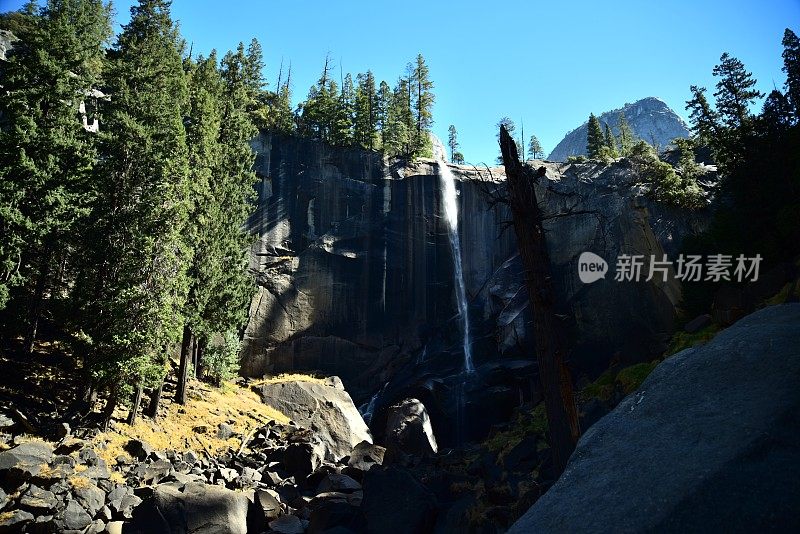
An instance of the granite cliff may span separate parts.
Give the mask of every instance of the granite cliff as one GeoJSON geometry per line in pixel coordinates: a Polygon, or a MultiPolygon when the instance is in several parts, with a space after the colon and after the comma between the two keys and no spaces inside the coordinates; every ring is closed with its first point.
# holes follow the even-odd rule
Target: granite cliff
{"type": "MultiPolygon", "coordinates": [[[[469,384],[454,378],[462,372],[462,349],[452,278],[453,261],[444,219],[438,163],[429,159],[411,163],[384,160],[380,154],[354,149],[333,148],[311,140],[263,135],[254,142],[260,180],[258,205],[248,224],[258,238],[252,250],[251,267],[257,274],[258,287],[244,336],[243,373],[250,376],[300,370],[340,376],[356,401],[363,404],[372,394],[374,414],[407,395],[422,398],[436,423],[467,415],[477,436],[521,401],[536,396],[536,372],[529,335],[527,305],[513,232],[501,230],[509,216],[505,209],[491,210],[484,194],[486,187],[504,188],[503,168],[482,169],[450,165],[457,179],[464,276],[474,331],[473,351],[478,374],[469,384]],[[469,412],[481,409],[480,396],[492,394],[494,414],[469,412]]],[[[694,216],[650,201],[635,184],[639,177],[625,159],[612,165],[543,163],[547,173],[538,185],[548,219],[550,255],[565,315],[575,319],[569,324],[576,374],[593,374],[615,359],[624,362],[643,361],[661,353],[671,332],[680,290],[677,282],[616,283],[612,276],[587,286],[577,276],[577,257],[585,250],[593,251],[613,264],[619,253],[673,254],[683,236],[702,225],[702,214],[694,216]]]]}

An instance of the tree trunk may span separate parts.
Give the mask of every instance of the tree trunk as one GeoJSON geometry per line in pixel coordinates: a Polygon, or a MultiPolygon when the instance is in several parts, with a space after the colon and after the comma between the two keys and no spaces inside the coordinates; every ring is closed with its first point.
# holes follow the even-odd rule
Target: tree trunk
{"type": "Polygon", "coordinates": [[[33,351],[38,332],[39,323],[42,312],[44,296],[50,271],[50,264],[51,256],[49,247],[43,251],[39,266],[39,273],[32,297],[28,312],[27,330],[25,338],[25,343],[24,350],[30,355],[33,351]]]}
{"type": "Polygon", "coordinates": [[[116,393],[114,390],[109,396],[103,411],[103,418],[102,431],[104,432],[108,430],[110,422],[117,404],[117,398],[116,393]]]}
{"type": "Polygon", "coordinates": [[[534,334],[539,371],[549,428],[555,469],[559,475],[563,471],[580,435],[579,425],[570,374],[564,363],[566,348],[561,324],[555,313],[555,297],[548,253],[542,223],[542,218],[534,186],[536,178],[533,170],[520,163],[514,141],[501,125],[500,144],[507,177],[507,184],[514,227],[533,314],[534,334]]]}
{"type": "Polygon", "coordinates": [[[186,390],[189,370],[189,366],[193,357],[193,345],[194,337],[188,324],[184,326],[181,350],[180,364],[179,368],[175,401],[182,405],[186,403],[186,390]]]}
{"type": "Polygon", "coordinates": [[[157,419],[158,415],[158,410],[163,390],[164,378],[160,382],[158,387],[153,389],[150,395],[150,401],[148,406],[144,414],[152,419],[157,419]]]}
{"type": "Polygon", "coordinates": [[[195,378],[201,378],[203,375],[203,356],[205,349],[205,341],[201,339],[197,339],[195,347],[195,378]]]}
{"type": "Polygon", "coordinates": [[[136,424],[135,423],[140,406],[143,392],[143,386],[141,381],[137,383],[134,395],[132,406],[129,412],[127,420],[127,424],[130,425],[136,424]]]}

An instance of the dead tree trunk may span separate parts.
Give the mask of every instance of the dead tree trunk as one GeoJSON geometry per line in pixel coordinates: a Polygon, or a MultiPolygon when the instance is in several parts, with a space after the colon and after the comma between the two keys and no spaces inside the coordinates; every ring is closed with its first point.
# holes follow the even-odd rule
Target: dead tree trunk
{"type": "Polygon", "coordinates": [[[108,430],[115,409],[117,404],[117,396],[115,390],[110,393],[103,411],[102,418],[103,416],[102,431],[104,432],[108,430]]]}
{"type": "Polygon", "coordinates": [[[549,258],[542,223],[542,215],[534,189],[535,173],[529,168],[520,163],[514,141],[501,125],[500,142],[507,179],[508,195],[518,247],[525,274],[525,280],[532,309],[537,360],[547,416],[555,469],[559,474],[563,471],[580,435],[578,420],[570,374],[564,363],[566,351],[562,328],[555,312],[555,300],[549,258]]]}
{"type": "Polygon", "coordinates": [[[46,291],[51,269],[50,266],[51,259],[50,248],[47,247],[40,258],[38,278],[34,287],[28,312],[27,329],[25,337],[25,352],[32,355],[38,334],[39,324],[44,305],[44,295],[46,291]]]}
{"type": "Polygon", "coordinates": [[[180,364],[178,373],[177,390],[176,388],[175,402],[184,405],[186,402],[186,391],[189,372],[189,367],[192,362],[193,357],[194,337],[187,323],[184,327],[181,349],[180,364]]]}

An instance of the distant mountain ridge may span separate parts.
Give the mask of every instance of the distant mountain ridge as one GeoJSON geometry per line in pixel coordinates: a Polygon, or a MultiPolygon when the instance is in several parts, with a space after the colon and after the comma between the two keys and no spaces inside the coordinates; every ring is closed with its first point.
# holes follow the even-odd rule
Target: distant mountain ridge
{"type": "MultiPolygon", "coordinates": [[[[623,113],[635,136],[652,144],[657,144],[660,149],[664,149],[676,137],[688,138],[690,134],[688,127],[684,120],[679,116],[664,102],[656,97],[648,97],[632,103],[627,103],[621,108],[602,113],[598,118],[603,128],[606,123],[610,126],[614,135],[618,134],[617,124],[619,114],[623,113]]],[[[569,156],[578,155],[586,155],[588,120],[580,126],[569,132],[556,146],[550,154],[547,159],[554,161],[565,161],[569,156]]]]}

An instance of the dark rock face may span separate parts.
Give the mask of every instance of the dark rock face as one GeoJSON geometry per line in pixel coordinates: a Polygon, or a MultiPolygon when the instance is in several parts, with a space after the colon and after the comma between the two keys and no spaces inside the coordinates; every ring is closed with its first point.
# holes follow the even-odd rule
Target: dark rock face
{"type": "MultiPolygon", "coordinates": [[[[621,108],[602,113],[598,118],[603,128],[606,123],[615,135],[620,134],[617,127],[619,114],[624,113],[634,135],[639,138],[651,144],[656,144],[662,149],[666,148],[675,137],[688,138],[690,133],[686,124],[668,105],[656,97],[648,97],[626,105],[621,108]]],[[[579,127],[569,132],[556,146],[547,159],[553,161],[565,161],[569,156],[580,155],[586,155],[588,121],[579,127]]]]}
{"type": "Polygon", "coordinates": [[[401,402],[390,407],[388,412],[385,436],[385,441],[387,452],[387,457],[393,461],[398,460],[407,455],[415,457],[421,457],[434,455],[438,451],[438,447],[428,413],[423,404],[418,399],[406,399],[401,402]]]}
{"type": "Polygon", "coordinates": [[[581,439],[561,479],[508,531],[514,533],[541,532],[684,532],[797,531],[800,527],[800,433],[800,337],[800,304],[788,304],[766,308],[742,319],[702,347],[688,349],[667,359],[653,371],[637,392],[627,397],[614,411],[593,425],[581,439]]]}
{"type": "Polygon", "coordinates": [[[365,532],[386,534],[393,533],[426,532],[430,530],[435,522],[437,506],[435,496],[406,471],[396,467],[372,468],[365,476],[364,487],[364,499],[361,509],[363,515],[365,532]]]}
{"type": "MultiPolygon", "coordinates": [[[[453,261],[443,211],[440,179],[436,163],[427,159],[412,164],[390,163],[377,154],[354,149],[332,148],[311,140],[262,136],[256,140],[256,169],[261,179],[258,208],[249,221],[250,229],[259,236],[251,254],[251,266],[258,274],[258,292],[252,302],[243,344],[242,373],[250,376],[291,371],[311,371],[340,376],[359,405],[390,383],[373,403],[372,416],[405,398],[416,397],[426,405],[435,427],[452,436],[449,426],[458,419],[474,422],[477,431],[466,434],[479,440],[500,415],[472,412],[482,407],[477,398],[493,386],[503,399],[502,412],[534,397],[537,380],[529,326],[530,317],[513,231],[501,232],[502,222],[510,218],[503,207],[496,212],[488,207],[480,178],[491,174],[496,186],[503,189],[504,169],[481,170],[451,165],[457,181],[463,266],[472,332],[472,350],[478,372],[470,385],[463,386],[463,347],[453,284],[453,261]],[[496,365],[527,360],[530,364],[524,373],[496,373],[496,365]],[[455,414],[456,396],[464,410],[455,414]],[[491,384],[481,381],[491,373],[491,384]]],[[[577,277],[577,257],[586,250],[605,258],[612,268],[619,254],[674,255],[684,236],[703,225],[704,214],[689,214],[649,201],[635,185],[638,176],[625,160],[609,166],[586,164],[569,165],[546,163],[538,194],[547,215],[577,212],[546,221],[552,267],[565,315],[576,318],[568,327],[575,349],[571,359],[579,373],[604,369],[613,357],[629,363],[649,360],[663,351],[672,328],[681,287],[673,280],[644,282],[614,283],[613,275],[587,286],[577,277]]],[[[371,422],[372,430],[385,428],[385,413],[371,422]]]]}

